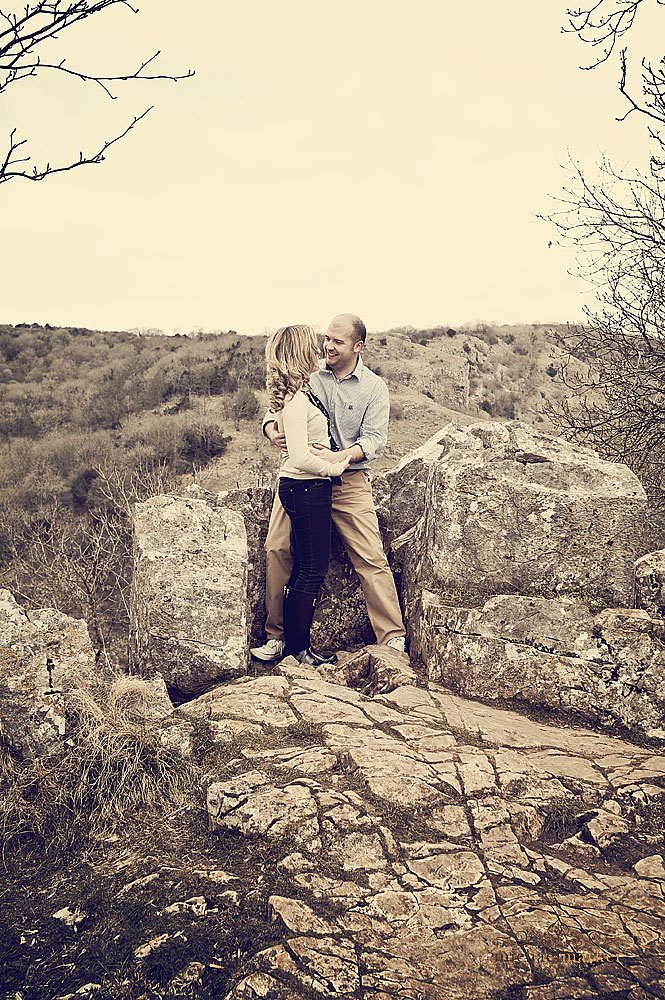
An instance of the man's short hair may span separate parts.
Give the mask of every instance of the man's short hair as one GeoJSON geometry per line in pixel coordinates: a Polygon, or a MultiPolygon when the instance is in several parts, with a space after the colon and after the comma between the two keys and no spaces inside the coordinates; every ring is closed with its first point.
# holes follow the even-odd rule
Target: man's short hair
{"type": "Polygon", "coordinates": [[[367,334],[366,327],[363,321],[359,317],[355,316],[352,319],[352,326],[354,334],[354,343],[360,341],[365,342],[367,334]]]}

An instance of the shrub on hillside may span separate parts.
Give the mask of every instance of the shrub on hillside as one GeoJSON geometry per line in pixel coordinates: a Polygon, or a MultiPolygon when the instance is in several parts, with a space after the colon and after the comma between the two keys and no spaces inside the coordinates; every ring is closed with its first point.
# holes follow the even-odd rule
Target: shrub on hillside
{"type": "Polygon", "coordinates": [[[236,421],[243,419],[249,420],[255,417],[259,410],[260,404],[255,392],[250,387],[240,387],[234,394],[231,401],[231,414],[236,421]]]}
{"type": "Polygon", "coordinates": [[[516,398],[510,392],[500,391],[491,399],[485,398],[480,402],[479,407],[493,417],[497,418],[514,419],[516,415],[515,404],[516,398]]]}
{"type": "Polygon", "coordinates": [[[176,472],[187,471],[205,466],[214,458],[223,454],[226,450],[231,437],[224,435],[219,427],[208,425],[201,425],[188,428],[184,431],[179,459],[176,464],[176,472]]]}

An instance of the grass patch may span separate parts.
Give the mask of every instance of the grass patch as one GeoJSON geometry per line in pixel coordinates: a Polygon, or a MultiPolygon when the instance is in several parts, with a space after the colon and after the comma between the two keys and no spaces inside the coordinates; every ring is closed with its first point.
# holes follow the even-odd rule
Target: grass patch
{"type": "Polygon", "coordinates": [[[0,760],[0,793],[4,801],[0,825],[0,840],[4,860],[15,849],[39,850],[46,858],[82,845],[86,840],[108,836],[128,816],[182,801],[185,790],[192,782],[192,766],[176,751],[160,743],[158,734],[150,726],[150,691],[139,677],[118,677],[103,693],[80,690],[72,695],[72,736],[65,742],[63,753],[40,759],[19,759],[9,747],[2,750],[0,760]]]}
{"type": "Polygon", "coordinates": [[[554,841],[561,841],[574,834],[578,831],[579,825],[576,819],[582,810],[579,800],[572,796],[560,796],[550,800],[547,804],[544,814],[545,820],[543,830],[543,836],[554,841]]]}
{"type": "Polygon", "coordinates": [[[300,742],[308,744],[326,745],[324,731],[324,727],[322,723],[315,723],[300,719],[296,722],[289,724],[284,731],[284,735],[289,742],[300,742]]]}

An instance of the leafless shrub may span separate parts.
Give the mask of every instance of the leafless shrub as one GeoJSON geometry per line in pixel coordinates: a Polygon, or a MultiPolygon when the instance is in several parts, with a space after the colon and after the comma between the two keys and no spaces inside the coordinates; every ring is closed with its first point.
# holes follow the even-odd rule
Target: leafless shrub
{"type": "Polygon", "coordinates": [[[173,490],[176,476],[166,463],[158,465],[142,465],[131,471],[111,466],[94,468],[93,496],[87,510],[79,514],[55,500],[42,506],[37,514],[14,510],[12,519],[5,528],[6,568],[2,575],[2,583],[31,607],[51,606],[85,620],[98,653],[113,661],[124,660],[128,618],[127,594],[131,581],[131,509],[133,502],[173,490]]]}
{"type": "Polygon", "coordinates": [[[579,166],[573,166],[573,179],[559,210],[551,216],[563,240],[580,250],[579,270],[597,288],[595,305],[586,309],[586,324],[571,328],[565,340],[568,360],[560,366],[561,378],[569,390],[569,398],[549,408],[549,416],[567,437],[593,447],[610,460],[626,463],[640,477],[656,509],[665,508],[663,477],[665,452],[665,182],[658,177],[621,176],[604,161],[597,181],[589,181],[579,166]]]}

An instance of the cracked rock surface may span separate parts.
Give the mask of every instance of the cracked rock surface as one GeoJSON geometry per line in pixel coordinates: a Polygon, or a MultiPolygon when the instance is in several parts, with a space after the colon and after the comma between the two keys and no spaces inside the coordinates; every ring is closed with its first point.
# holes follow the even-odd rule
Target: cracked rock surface
{"type": "Polygon", "coordinates": [[[276,667],[278,674],[232,682],[182,706],[183,713],[231,748],[222,773],[208,775],[207,808],[211,830],[260,839],[275,849],[281,885],[267,901],[282,938],[249,958],[225,998],[322,996],[440,998],[513,996],[541,1000],[574,997],[660,997],[665,960],[665,873],[662,856],[662,830],[645,826],[649,810],[661,808],[665,787],[665,754],[580,728],[549,725],[457,696],[433,682],[425,689],[406,684],[372,697],[332,682],[289,658],[276,667]],[[632,865],[611,865],[612,847],[642,827],[645,832],[632,865]],[[230,724],[254,727],[238,734],[230,724]]]}

